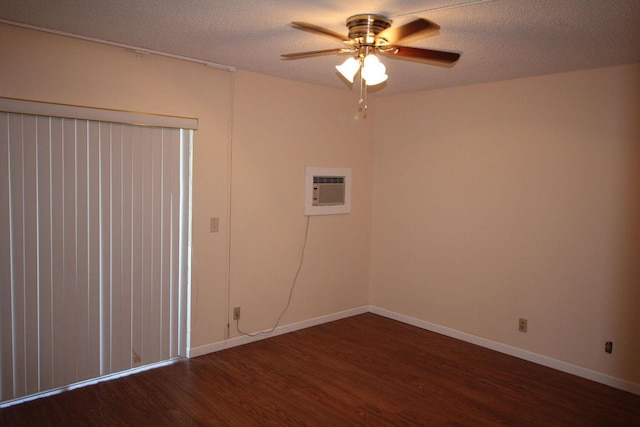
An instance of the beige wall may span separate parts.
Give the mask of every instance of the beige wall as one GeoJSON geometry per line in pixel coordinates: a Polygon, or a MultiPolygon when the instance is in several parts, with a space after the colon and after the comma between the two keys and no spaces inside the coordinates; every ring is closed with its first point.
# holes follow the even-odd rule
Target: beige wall
{"type": "Polygon", "coordinates": [[[306,166],[352,168],[352,212],[347,215],[311,216],[303,266],[293,294],[291,305],[281,324],[291,323],[368,304],[371,191],[373,156],[373,116],[366,120],[357,117],[357,100],[351,92],[274,78],[246,72],[238,72],[235,79],[233,150],[231,247],[231,307],[241,306],[241,329],[252,332],[271,328],[286,305],[292,282],[299,264],[306,223],[304,212],[304,175],[306,166]]]}
{"type": "Polygon", "coordinates": [[[231,73],[184,61],[151,55],[141,56],[123,49],[0,24],[0,96],[78,105],[199,118],[199,127],[194,139],[193,192],[193,237],[191,347],[198,347],[224,340],[227,333],[228,300],[242,308],[242,327],[251,331],[270,327],[286,303],[289,287],[296,269],[304,233],[303,194],[304,166],[352,167],[354,176],[354,214],[311,218],[305,263],[290,309],[282,323],[308,319],[368,304],[368,283],[373,129],[354,117],[356,101],[349,92],[330,89],[240,72],[231,73]],[[232,137],[233,141],[233,217],[231,221],[231,276],[229,272],[229,162],[232,137]],[[209,217],[220,217],[220,233],[209,233],[209,217]],[[364,135],[362,139],[352,138],[356,133],[364,135]]]}
{"type": "Polygon", "coordinates": [[[375,152],[371,303],[389,310],[513,346],[640,384],[640,332],[640,273],[640,67],[635,65],[378,98],[376,139],[375,152]],[[519,317],[528,318],[529,330],[526,334],[516,331],[519,317]],[[606,339],[614,341],[614,351],[610,355],[603,352],[606,339]]]}

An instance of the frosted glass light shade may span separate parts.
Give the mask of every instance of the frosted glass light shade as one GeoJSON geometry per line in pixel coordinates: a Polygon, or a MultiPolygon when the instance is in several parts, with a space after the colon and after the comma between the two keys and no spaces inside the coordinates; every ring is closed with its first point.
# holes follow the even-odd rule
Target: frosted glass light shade
{"type": "Polygon", "coordinates": [[[351,83],[353,83],[356,74],[360,67],[359,61],[352,57],[349,57],[343,64],[336,66],[337,71],[346,79],[351,83]]]}
{"type": "Polygon", "coordinates": [[[386,73],[386,67],[379,60],[375,55],[367,55],[364,60],[364,65],[362,71],[362,78],[365,79],[367,86],[371,86],[379,84],[387,80],[388,76],[386,73]]]}

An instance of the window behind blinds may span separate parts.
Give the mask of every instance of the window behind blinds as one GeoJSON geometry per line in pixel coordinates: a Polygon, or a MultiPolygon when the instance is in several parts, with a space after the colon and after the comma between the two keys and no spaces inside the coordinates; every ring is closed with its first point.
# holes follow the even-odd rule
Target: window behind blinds
{"type": "Polygon", "coordinates": [[[5,401],[185,355],[186,292],[188,277],[188,250],[190,215],[190,161],[192,130],[1,112],[0,117],[0,324],[0,400],[5,401]]]}

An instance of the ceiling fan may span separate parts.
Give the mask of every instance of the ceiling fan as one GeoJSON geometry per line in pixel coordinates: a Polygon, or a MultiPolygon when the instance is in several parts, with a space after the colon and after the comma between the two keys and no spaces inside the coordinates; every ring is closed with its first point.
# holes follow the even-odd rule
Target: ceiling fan
{"type": "Polygon", "coordinates": [[[386,69],[378,59],[377,54],[387,57],[414,61],[427,64],[451,67],[461,58],[459,53],[404,46],[399,44],[430,36],[436,35],[441,27],[431,21],[420,18],[398,27],[392,27],[392,20],[382,15],[374,14],[360,14],[349,17],[346,21],[348,32],[347,36],[310,23],[295,21],[291,23],[293,28],[328,37],[343,43],[344,47],[338,48],[293,53],[281,55],[282,59],[299,59],[330,54],[347,54],[351,56],[342,64],[335,67],[345,79],[352,83],[358,71],[360,71],[361,102],[366,110],[366,86],[371,86],[379,84],[387,80],[386,69]]]}

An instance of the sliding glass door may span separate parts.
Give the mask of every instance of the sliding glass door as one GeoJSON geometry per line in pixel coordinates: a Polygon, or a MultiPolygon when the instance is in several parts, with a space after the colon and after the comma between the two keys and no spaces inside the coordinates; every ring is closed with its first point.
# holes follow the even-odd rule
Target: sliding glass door
{"type": "Polygon", "coordinates": [[[188,252],[190,213],[190,164],[192,130],[3,112],[0,118],[0,401],[5,401],[185,355],[186,290],[188,281],[188,252]]]}

